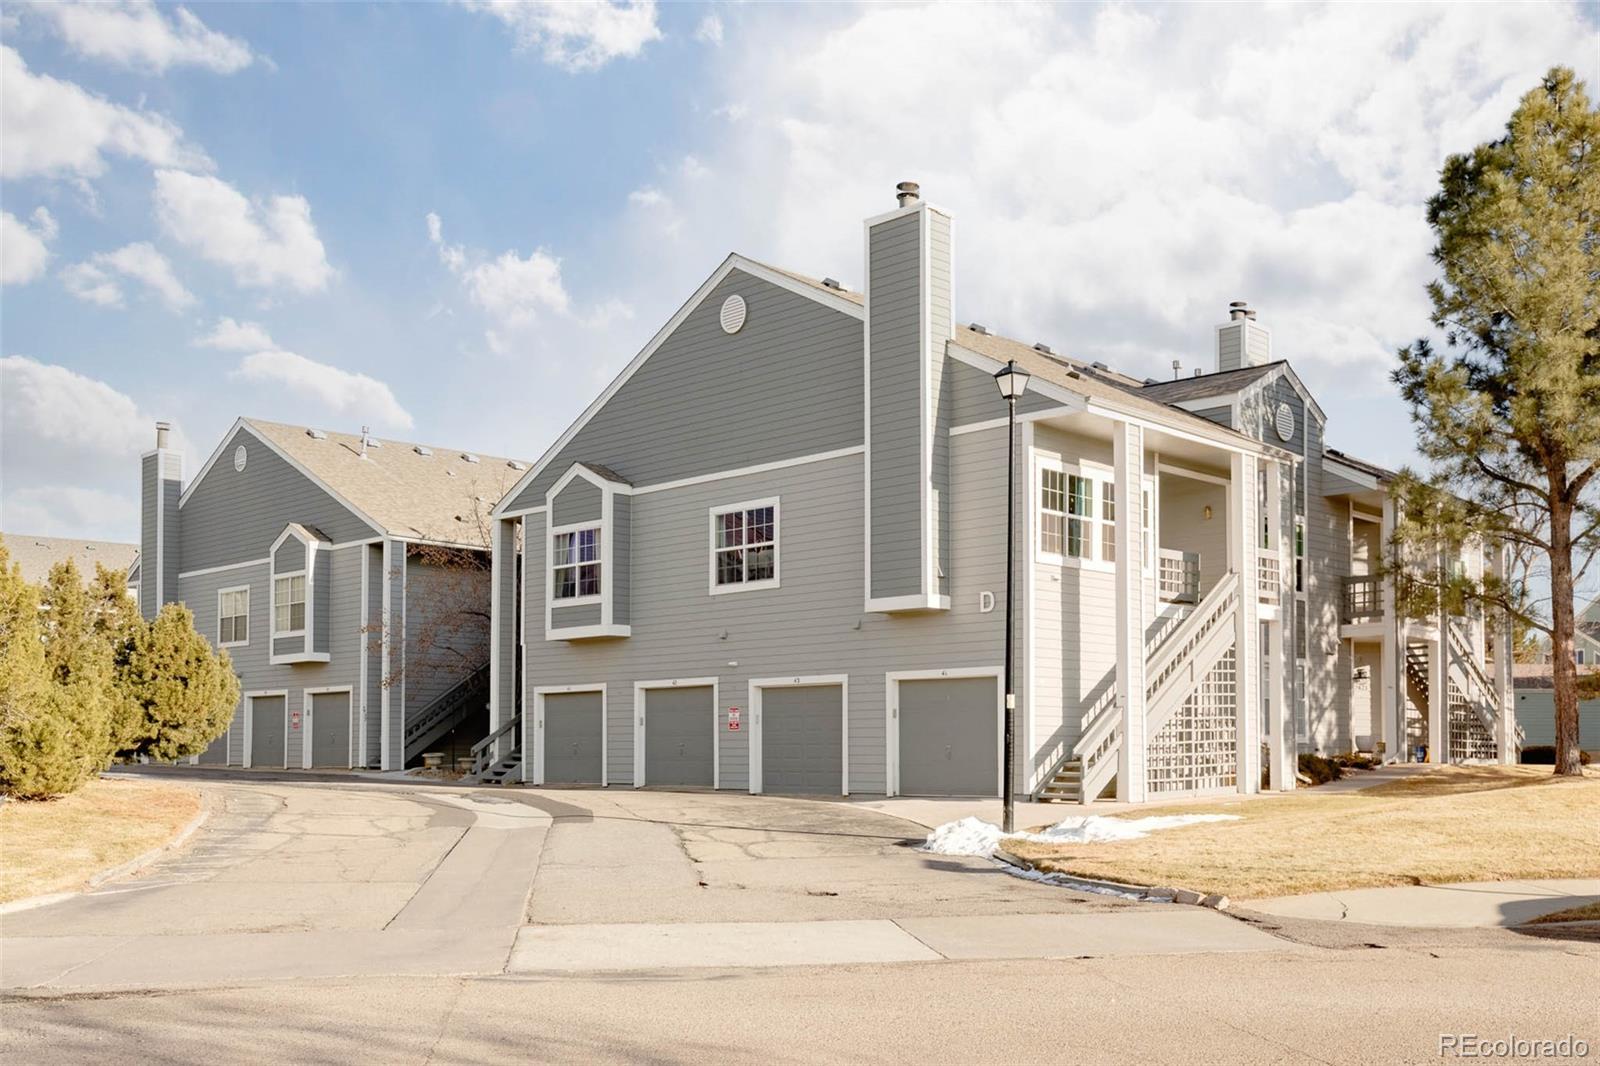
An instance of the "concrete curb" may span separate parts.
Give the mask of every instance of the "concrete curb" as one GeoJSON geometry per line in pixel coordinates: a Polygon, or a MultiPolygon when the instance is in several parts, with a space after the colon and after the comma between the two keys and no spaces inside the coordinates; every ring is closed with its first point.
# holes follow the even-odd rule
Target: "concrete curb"
{"type": "Polygon", "coordinates": [[[1219,911],[1226,910],[1230,904],[1229,897],[1180,888],[1131,884],[1040,870],[1031,863],[998,847],[993,856],[998,862],[1023,872],[1033,879],[1093,893],[1115,895],[1151,902],[1165,902],[1208,907],[1219,911]]]}
{"type": "Polygon", "coordinates": [[[116,866],[92,875],[77,889],[14,900],[0,905],[0,916],[50,905],[76,897],[115,878],[135,872],[148,865],[167,852],[179,849],[209,818],[209,798],[206,793],[200,792],[201,805],[196,815],[169,840],[116,866]]]}

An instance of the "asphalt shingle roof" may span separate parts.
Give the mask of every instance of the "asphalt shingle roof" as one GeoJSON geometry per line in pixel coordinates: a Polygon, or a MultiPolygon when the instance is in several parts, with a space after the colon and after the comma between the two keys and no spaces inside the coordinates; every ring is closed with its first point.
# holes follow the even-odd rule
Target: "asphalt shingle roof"
{"type": "Polygon", "coordinates": [[[107,569],[126,573],[138,555],[138,545],[128,543],[36,536],[11,533],[0,534],[13,563],[20,564],[24,580],[36,584],[43,583],[53,565],[71,558],[86,582],[94,578],[96,564],[104,565],[107,569]]]}

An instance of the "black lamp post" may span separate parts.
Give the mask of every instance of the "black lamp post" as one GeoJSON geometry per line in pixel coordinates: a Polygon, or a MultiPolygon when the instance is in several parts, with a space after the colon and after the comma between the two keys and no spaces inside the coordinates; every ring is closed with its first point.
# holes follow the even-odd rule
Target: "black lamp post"
{"type": "Polygon", "coordinates": [[[1004,604],[1005,618],[1005,679],[1003,781],[1003,814],[1002,831],[1009,834],[1014,831],[1014,782],[1015,714],[1013,616],[1014,565],[1015,545],[1016,401],[1026,390],[1030,375],[1012,360],[995,375],[996,384],[1008,405],[1008,441],[1006,587],[1004,604]]]}

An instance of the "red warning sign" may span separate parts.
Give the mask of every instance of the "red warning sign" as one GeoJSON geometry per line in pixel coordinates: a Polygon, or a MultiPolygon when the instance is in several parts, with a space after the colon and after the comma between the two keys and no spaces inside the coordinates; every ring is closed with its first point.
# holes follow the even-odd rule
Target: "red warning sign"
{"type": "Polygon", "coordinates": [[[290,727],[291,731],[299,731],[301,727],[301,711],[293,711],[290,715],[290,727]]]}
{"type": "Polygon", "coordinates": [[[741,709],[738,707],[730,707],[728,710],[728,731],[739,731],[741,728],[741,709]]]}

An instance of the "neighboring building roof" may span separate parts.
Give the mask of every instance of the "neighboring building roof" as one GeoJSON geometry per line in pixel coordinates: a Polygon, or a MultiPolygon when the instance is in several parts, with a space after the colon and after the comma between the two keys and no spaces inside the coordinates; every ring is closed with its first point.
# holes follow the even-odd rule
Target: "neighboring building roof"
{"type": "Polygon", "coordinates": [[[126,574],[138,556],[138,545],[128,543],[35,536],[1,533],[12,562],[20,564],[24,580],[36,584],[42,583],[55,565],[70,558],[75,562],[86,583],[94,578],[96,564],[126,574]]]}
{"type": "Polygon", "coordinates": [[[1177,403],[1235,393],[1252,383],[1275,372],[1285,361],[1279,360],[1273,362],[1145,385],[1142,390],[1143,394],[1166,403],[1177,403]]]}
{"type": "Polygon", "coordinates": [[[1342,451],[1331,448],[1324,448],[1325,454],[1346,465],[1362,471],[1382,481],[1388,481],[1393,479],[1397,476],[1395,472],[1367,461],[1358,459],[1342,451]]]}
{"type": "Polygon", "coordinates": [[[240,421],[319,480],[326,488],[392,536],[430,540],[471,547],[489,547],[489,512],[528,468],[527,462],[389,439],[368,438],[375,444],[362,459],[361,435],[319,430],[320,438],[309,435],[306,427],[246,418],[240,421]]]}
{"type": "MultiPolygon", "coordinates": [[[[1514,689],[1523,690],[1553,689],[1553,675],[1551,663],[1534,664],[1524,663],[1512,663],[1514,689]]],[[[1577,674],[1582,675],[1600,673],[1600,666],[1592,664],[1576,666],[1577,674]]]]}

